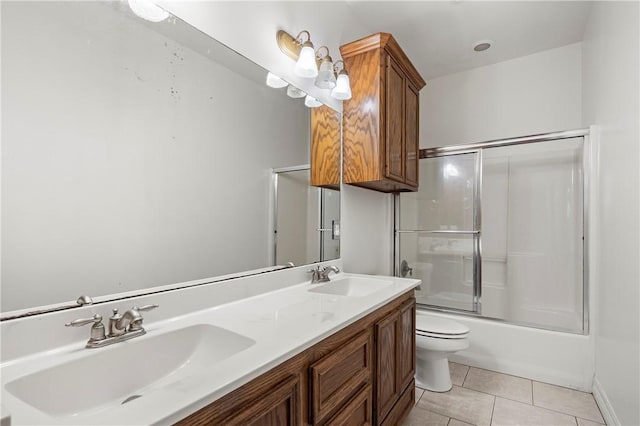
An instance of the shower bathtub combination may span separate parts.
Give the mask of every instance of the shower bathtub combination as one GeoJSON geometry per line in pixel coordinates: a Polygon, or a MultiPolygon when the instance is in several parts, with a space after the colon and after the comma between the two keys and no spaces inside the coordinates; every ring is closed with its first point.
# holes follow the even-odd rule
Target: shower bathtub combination
{"type": "Polygon", "coordinates": [[[580,129],[471,144],[420,150],[420,191],[395,195],[395,275],[419,278],[423,284],[415,291],[419,310],[454,319],[471,328],[469,349],[452,356],[451,360],[588,391],[592,387],[593,363],[589,330],[589,301],[587,265],[587,243],[590,155],[589,129],[580,129]]]}

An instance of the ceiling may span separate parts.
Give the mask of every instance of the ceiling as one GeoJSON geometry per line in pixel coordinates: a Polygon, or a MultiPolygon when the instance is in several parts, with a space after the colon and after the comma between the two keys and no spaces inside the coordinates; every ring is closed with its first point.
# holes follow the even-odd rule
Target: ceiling
{"type": "Polygon", "coordinates": [[[461,0],[441,1],[347,1],[348,6],[361,25],[373,32],[389,32],[393,35],[425,79],[429,79],[515,58],[581,41],[592,3],[585,1],[468,1],[461,0]],[[493,40],[492,48],[484,52],[474,52],[473,47],[478,40],[493,40]]]}

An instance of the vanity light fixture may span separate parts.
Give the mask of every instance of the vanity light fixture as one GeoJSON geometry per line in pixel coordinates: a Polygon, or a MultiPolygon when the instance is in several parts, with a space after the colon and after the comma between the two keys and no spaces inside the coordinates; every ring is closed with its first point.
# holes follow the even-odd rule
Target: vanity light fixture
{"type": "Polygon", "coordinates": [[[152,0],[128,0],[129,6],[134,13],[139,17],[148,21],[153,22],[161,22],[169,17],[169,13],[160,7],[155,4],[152,0]]]}
{"type": "Polygon", "coordinates": [[[293,85],[289,85],[287,88],[287,95],[292,98],[301,98],[303,97],[307,94],[301,90],[293,85]]]}
{"type": "MultiPolygon", "coordinates": [[[[341,60],[334,63],[329,54],[329,50],[327,46],[321,46],[317,51],[313,52],[313,45],[310,40],[310,35],[308,31],[302,30],[295,38],[283,30],[279,30],[276,35],[276,40],[281,51],[297,62],[294,68],[294,73],[300,76],[308,78],[315,78],[315,85],[320,88],[330,90],[331,96],[338,100],[348,100],[352,97],[349,78],[344,62],[341,60]],[[304,41],[303,34],[306,34],[306,41],[304,41]],[[318,63],[320,66],[320,71],[318,71],[318,63]],[[326,54],[322,51],[326,49],[326,54]]],[[[291,95],[288,88],[288,94],[291,95]]]]}
{"type": "Polygon", "coordinates": [[[305,106],[309,107],[310,108],[315,108],[320,106],[323,105],[322,102],[319,101],[313,97],[309,95],[306,95],[305,102],[305,106]]]}
{"type": "Polygon", "coordinates": [[[318,74],[314,47],[310,39],[310,33],[305,30],[301,31],[295,38],[283,30],[279,30],[276,36],[278,45],[283,52],[293,59],[297,61],[294,68],[294,73],[302,77],[311,78],[315,78],[318,74]],[[306,41],[301,37],[306,33],[306,41]]]}
{"type": "Polygon", "coordinates": [[[266,78],[266,82],[267,86],[274,88],[282,88],[287,86],[288,84],[287,82],[274,74],[270,72],[269,71],[266,78]]]}
{"type": "Polygon", "coordinates": [[[348,74],[344,66],[344,62],[341,60],[336,62],[335,69],[338,74],[336,85],[331,92],[331,96],[339,100],[347,100],[351,98],[352,94],[350,86],[350,82],[348,74]],[[342,64],[338,72],[338,64],[342,64]]]}
{"type": "Polygon", "coordinates": [[[321,46],[316,52],[316,57],[319,62],[320,60],[320,66],[318,74],[315,81],[316,86],[322,89],[333,89],[336,85],[336,77],[334,71],[333,59],[329,55],[329,50],[327,46],[321,46]],[[322,49],[326,49],[326,54],[324,55],[321,54],[322,49]]]}

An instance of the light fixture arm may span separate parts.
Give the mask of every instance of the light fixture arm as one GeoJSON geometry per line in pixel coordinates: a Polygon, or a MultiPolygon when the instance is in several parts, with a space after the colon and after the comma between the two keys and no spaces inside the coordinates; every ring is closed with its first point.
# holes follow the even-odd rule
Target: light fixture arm
{"type": "Polygon", "coordinates": [[[346,69],[343,60],[339,60],[334,63],[334,70],[336,74],[340,74],[342,72],[346,73],[346,69]],[[341,66],[338,65],[341,64],[341,66]]]}
{"type": "Polygon", "coordinates": [[[324,46],[319,47],[315,52],[317,60],[320,61],[327,57],[331,62],[331,59],[328,47],[326,45],[322,45],[324,46]],[[326,50],[326,54],[323,55],[322,53],[322,49],[326,50]]]}

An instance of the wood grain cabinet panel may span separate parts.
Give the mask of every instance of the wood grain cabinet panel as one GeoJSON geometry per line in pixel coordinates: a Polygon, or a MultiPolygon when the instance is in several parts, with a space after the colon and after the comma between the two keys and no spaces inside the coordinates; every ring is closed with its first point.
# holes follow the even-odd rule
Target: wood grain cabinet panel
{"type": "Polygon", "coordinates": [[[319,107],[310,109],[311,119],[311,145],[310,160],[311,178],[310,176],[311,185],[339,190],[340,180],[340,128],[341,116],[339,112],[335,111],[329,107],[323,105],[319,107]]]}
{"type": "Polygon", "coordinates": [[[399,397],[400,391],[398,386],[397,373],[397,362],[398,322],[399,312],[394,312],[386,318],[377,323],[375,327],[376,331],[376,369],[377,373],[376,380],[376,419],[384,419],[391,410],[399,397]]]}
{"type": "MultiPolygon", "coordinates": [[[[403,412],[403,408],[396,408],[407,398],[406,393],[410,383],[414,383],[415,365],[415,298],[407,301],[397,309],[375,324],[376,370],[374,407],[375,405],[375,421],[377,425],[385,424],[393,411],[403,412]]],[[[394,418],[400,414],[393,414],[394,418]]]]}
{"type": "Polygon", "coordinates": [[[372,340],[371,332],[367,330],[358,335],[339,349],[326,356],[319,361],[311,365],[310,370],[311,383],[312,421],[314,425],[320,424],[342,406],[364,385],[370,383],[372,368],[371,362],[372,340]]]}
{"type": "Polygon", "coordinates": [[[419,91],[426,83],[392,36],[386,33],[379,33],[341,46],[340,51],[349,73],[352,87],[352,98],[343,102],[343,181],[347,183],[384,192],[415,191],[418,187],[419,109],[419,91]]]}
{"type": "Polygon", "coordinates": [[[337,415],[330,420],[327,424],[333,426],[358,426],[363,425],[367,426],[372,425],[372,387],[369,385],[364,388],[355,396],[348,403],[337,415]]]}
{"type": "Polygon", "coordinates": [[[259,426],[278,426],[297,425],[300,411],[300,402],[298,399],[298,393],[299,381],[297,376],[290,376],[289,378],[268,392],[264,397],[259,399],[242,411],[225,421],[225,425],[232,426],[236,425],[259,426]]]}

